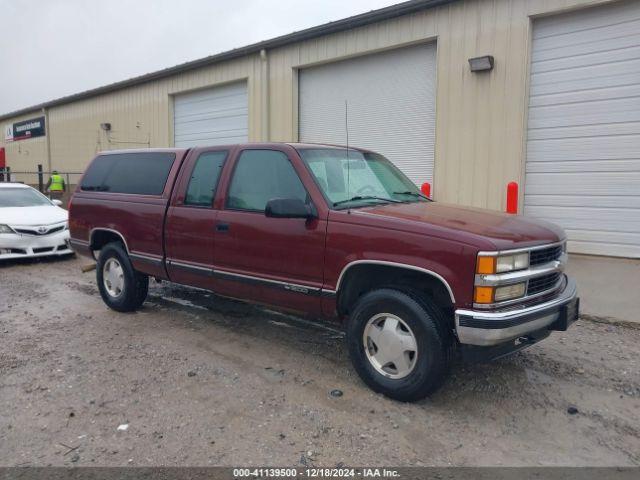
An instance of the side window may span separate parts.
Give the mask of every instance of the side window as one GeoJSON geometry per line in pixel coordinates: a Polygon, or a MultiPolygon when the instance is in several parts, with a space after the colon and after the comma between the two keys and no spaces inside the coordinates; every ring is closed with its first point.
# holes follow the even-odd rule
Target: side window
{"type": "Polygon", "coordinates": [[[94,160],[88,169],[82,180],[81,189],[85,191],[99,191],[117,193],[152,195],[162,195],[166,182],[175,158],[175,154],[168,152],[141,152],[139,153],[130,153],[101,155],[94,160]]]}
{"type": "Polygon", "coordinates": [[[307,202],[307,193],[302,183],[286,155],[282,152],[270,150],[245,150],[241,155],[237,162],[229,189],[227,207],[233,209],[256,211],[264,211],[268,201],[277,198],[297,198],[307,202]]]}
{"type": "Polygon", "coordinates": [[[227,156],[227,151],[220,151],[218,152],[207,152],[200,155],[197,159],[190,178],[184,201],[184,205],[203,206],[211,207],[217,186],[219,178],[227,156]]]}

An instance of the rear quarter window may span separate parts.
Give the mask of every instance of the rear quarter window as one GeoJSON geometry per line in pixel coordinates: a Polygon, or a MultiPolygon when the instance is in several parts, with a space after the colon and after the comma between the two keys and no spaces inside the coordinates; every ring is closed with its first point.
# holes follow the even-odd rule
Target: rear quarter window
{"type": "Polygon", "coordinates": [[[100,155],[94,160],[85,173],[81,185],[81,191],[96,191],[116,193],[151,195],[162,195],[167,179],[175,158],[175,154],[171,152],[142,152],[140,153],[131,153],[100,155]]]}

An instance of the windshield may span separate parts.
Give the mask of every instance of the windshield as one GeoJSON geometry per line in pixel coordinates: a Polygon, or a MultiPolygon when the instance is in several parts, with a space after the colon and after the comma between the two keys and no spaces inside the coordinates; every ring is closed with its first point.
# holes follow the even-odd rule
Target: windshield
{"type": "Polygon", "coordinates": [[[0,188],[0,208],[7,207],[19,207],[42,206],[52,206],[51,202],[44,196],[32,188],[0,188]]]}
{"type": "Polygon", "coordinates": [[[345,208],[369,205],[373,203],[412,202],[428,201],[420,192],[416,186],[396,167],[382,155],[375,153],[365,153],[355,150],[321,148],[301,149],[299,153],[311,172],[323,193],[332,206],[338,208],[345,208]]]}

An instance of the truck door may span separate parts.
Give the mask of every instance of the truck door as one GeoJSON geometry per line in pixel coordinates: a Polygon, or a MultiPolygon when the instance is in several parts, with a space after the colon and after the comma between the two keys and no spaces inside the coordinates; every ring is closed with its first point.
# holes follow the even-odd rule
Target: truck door
{"type": "Polygon", "coordinates": [[[230,178],[227,182],[223,209],[219,210],[216,220],[214,267],[217,291],[225,295],[247,299],[299,311],[320,313],[327,212],[325,205],[318,202],[319,191],[314,192],[315,202],[298,174],[303,173],[306,181],[311,181],[295,151],[291,147],[281,149],[252,147],[244,149],[235,157],[230,178]],[[298,198],[317,208],[320,218],[269,218],[265,216],[265,207],[268,201],[276,198],[298,198]]]}
{"type": "Polygon", "coordinates": [[[189,156],[177,182],[167,214],[165,231],[166,264],[170,281],[213,290],[213,276],[212,267],[214,255],[214,230],[216,218],[216,212],[212,206],[221,173],[230,152],[224,149],[206,148],[193,150],[189,156]]]}

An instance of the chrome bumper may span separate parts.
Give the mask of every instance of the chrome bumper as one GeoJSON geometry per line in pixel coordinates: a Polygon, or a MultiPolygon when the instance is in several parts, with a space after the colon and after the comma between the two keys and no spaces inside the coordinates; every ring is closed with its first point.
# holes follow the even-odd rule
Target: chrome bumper
{"type": "Polygon", "coordinates": [[[547,302],[521,309],[502,312],[487,312],[472,310],[458,309],[455,313],[456,330],[459,342],[462,344],[482,346],[491,346],[510,341],[550,326],[564,317],[570,316],[568,324],[572,322],[577,316],[578,301],[576,283],[571,279],[567,279],[567,283],[562,293],[557,297],[547,302]]]}

